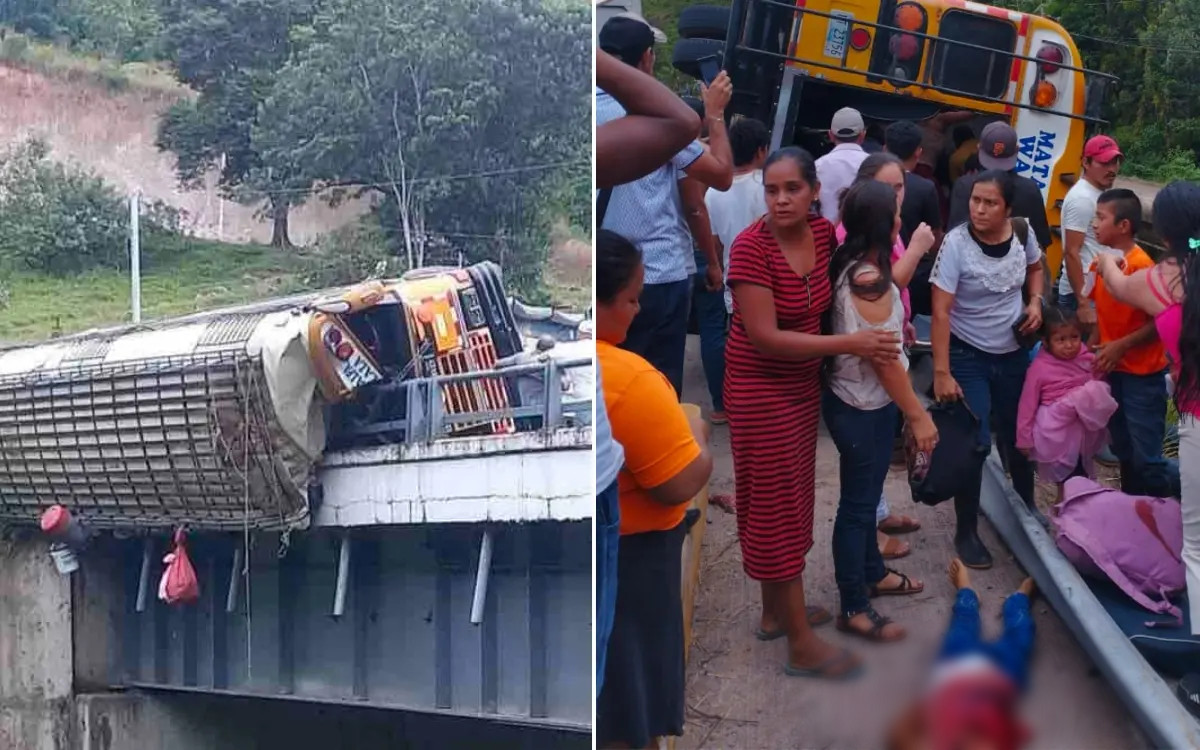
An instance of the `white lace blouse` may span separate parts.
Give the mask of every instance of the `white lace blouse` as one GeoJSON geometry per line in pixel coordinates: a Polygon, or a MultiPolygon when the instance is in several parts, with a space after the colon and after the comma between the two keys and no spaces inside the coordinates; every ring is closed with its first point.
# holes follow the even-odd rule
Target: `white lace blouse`
{"type": "Polygon", "coordinates": [[[1031,231],[1024,248],[1014,231],[1007,254],[998,258],[988,256],[971,235],[967,225],[963,223],[946,234],[931,274],[931,284],[955,296],[950,315],[950,327],[953,335],[970,345],[988,353],[1001,354],[1017,350],[1019,346],[1012,328],[1023,312],[1022,292],[1028,267],[1037,263],[1041,256],[1035,237],[1031,231]]]}

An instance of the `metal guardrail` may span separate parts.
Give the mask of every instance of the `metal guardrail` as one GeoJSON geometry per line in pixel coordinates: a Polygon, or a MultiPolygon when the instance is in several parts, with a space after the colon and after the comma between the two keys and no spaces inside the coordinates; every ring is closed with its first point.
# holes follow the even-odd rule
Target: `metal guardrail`
{"type": "Polygon", "coordinates": [[[352,430],[353,436],[364,436],[386,433],[400,433],[405,444],[428,443],[450,437],[450,428],[456,425],[491,422],[512,419],[517,425],[517,432],[552,430],[567,426],[591,424],[593,397],[566,401],[561,380],[564,371],[594,365],[593,358],[579,358],[563,361],[549,357],[543,362],[515,365],[492,370],[412,379],[404,382],[407,409],[405,418],[378,422],[352,430]],[[444,387],[457,383],[501,380],[506,382],[537,375],[542,381],[541,398],[537,403],[511,407],[503,410],[484,410],[450,413],[445,410],[444,387]]]}

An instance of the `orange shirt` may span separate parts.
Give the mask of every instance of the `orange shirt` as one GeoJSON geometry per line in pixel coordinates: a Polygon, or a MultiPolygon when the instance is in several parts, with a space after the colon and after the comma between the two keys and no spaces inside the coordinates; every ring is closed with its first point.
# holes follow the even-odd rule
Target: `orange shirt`
{"type": "MultiPolygon", "coordinates": [[[[1096,273],[1091,297],[1094,301],[1096,310],[1100,343],[1106,344],[1126,336],[1153,322],[1153,318],[1139,309],[1118,301],[1107,292],[1100,276],[1096,273]]],[[[1115,368],[1116,371],[1139,375],[1153,374],[1165,370],[1168,362],[1164,347],[1156,337],[1152,342],[1129,350],[1115,368]]],[[[1130,275],[1139,270],[1152,268],[1155,264],[1153,260],[1136,244],[1132,249],[1125,253],[1125,275],[1130,275]]],[[[1094,262],[1091,271],[1095,274],[1096,268],[1094,262]]]]}
{"type": "Polygon", "coordinates": [[[614,440],[624,448],[625,463],[618,476],[620,515],[620,531],[622,535],[671,529],[681,523],[688,505],[667,506],[655,501],[644,488],[657,487],[675,476],[702,453],[673,388],[664,376],[642,357],[599,340],[595,344],[601,373],[606,408],[614,440]]]}

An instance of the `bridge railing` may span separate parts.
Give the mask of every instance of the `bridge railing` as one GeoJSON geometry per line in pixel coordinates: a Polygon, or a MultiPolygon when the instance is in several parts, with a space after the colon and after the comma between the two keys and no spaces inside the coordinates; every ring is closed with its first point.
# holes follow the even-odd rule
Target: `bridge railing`
{"type": "Polygon", "coordinates": [[[493,370],[410,379],[400,384],[405,407],[403,416],[395,419],[382,419],[348,427],[341,434],[340,439],[352,439],[357,445],[393,443],[427,443],[455,436],[454,429],[467,426],[511,422],[514,432],[550,431],[565,427],[590,425],[594,388],[564,391],[563,378],[595,364],[592,358],[557,359],[551,356],[543,361],[503,366],[493,370]],[[509,396],[518,395],[519,404],[501,409],[451,411],[446,408],[446,389],[458,384],[479,385],[501,385],[509,396]]]}

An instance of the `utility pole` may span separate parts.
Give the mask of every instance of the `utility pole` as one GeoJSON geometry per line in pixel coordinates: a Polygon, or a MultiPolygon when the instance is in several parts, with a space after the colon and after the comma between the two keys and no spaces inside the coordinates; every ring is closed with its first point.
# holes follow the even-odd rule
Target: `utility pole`
{"type": "Polygon", "coordinates": [[[136,324],[141,322],[141,289],[140,266],[140,240],[139,223],[140,219],[139,202],[139,194],[135,191],[130,198],[130,242],[131,294],[132,322],[136,324]]]}

